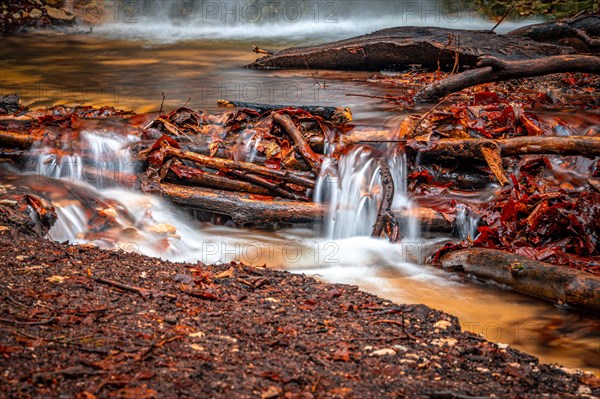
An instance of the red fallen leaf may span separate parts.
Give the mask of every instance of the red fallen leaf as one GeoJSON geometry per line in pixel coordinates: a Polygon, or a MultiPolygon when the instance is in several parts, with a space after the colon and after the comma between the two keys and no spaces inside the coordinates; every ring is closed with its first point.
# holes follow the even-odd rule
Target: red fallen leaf
{"type": "Polygon", "coordinates": [[[577,82],[572,74],[567,74],[567,76],[562,79],[562,81],[568,84],[572,85],[572,86],[577,84],[577,82]]]}
{"type": "Polygon", "coordinates": [[[416,180],[428,183],[430,183],[433,181],[433,177],[426,168],[423,170],[418,172],[414,172],[410,174],[409,173],[408,180],[416,180]]]}
{"type": "Polygon", "coordinates": [[[536,257],[537,251],[532,247],[526,246],[528,247],[522,247],[518,248],[515,250],[515,254],[516,254],[527,257],[528,258],[535,259],[536,257]]]}
{"type": "Polygon", "coordinates": [[[125,387],[113,393],[111,396],[112,397],[123,399],[147,399],[156,398],[158,395],[157,391],[148,388],[146,384],[144,384],[138,387],[125,387]]]}
{"type": "Polygon", "coordinates": [[[474,94],[474,105],[480,105],[495,104],[500,102],[500,99],[496,93],[489,91],[481,91],[474,94]]]}
{"type": "Polygon", "coordinates": [[[332,359],[335,361],[339,361],[346,362],[350,361],[350,357],[351,353],[348,344],[344,343],[340,343],[337,348],[336,350],[332,355],[332,359]]]}
{"type": "Polygon", "coordinates": [[[276,158],[272,158],[267,160],[264,162],[265,167],[270,168],[268,169],[273,169],[277,170],[281,169],[281,160],[276,158]]]}
{"type": "Polygon", "coordinates": [[[209,152],[211,157],[214,157],[217,153],[219,149],[223,142],[223,140],[221,139],[215,140],[213,139],[209,145],[209,152]]]}
{"type": "Polygon", "coordinates": [[[524,112],[523,111],[520,115],[519,119],[522,124],[523,124],[527,131],[529,136],[540,136],[544,135],[544,131],[540,128],[532,118],[533,117],[528,115],[524,112]]]}
{"type": "Polygon", "coordinates": [[[550,97],[545,93],[538,93],[535,98],[536,102],[540,103],[541,104],[553,104],[554,102],[551,97],[550,97]]]}
{"type": "Polygon", "coordinates": [[[170,166],[170,170],[171,170],[180,178],[192,178],[192,177],[201,175],[205,172],[202,170],[184,165],[179,163],[175,163],[170,166]]]}
{"type": "Polygon", "coordinates": [[[165,134],[163,134],[160,138],[156,140],[156,142],[152,146],[150,151],[153,151],[159,148],[165,143],[172,147],[179,149],[180,147],[178,143],[171,137],[165,134]]]}

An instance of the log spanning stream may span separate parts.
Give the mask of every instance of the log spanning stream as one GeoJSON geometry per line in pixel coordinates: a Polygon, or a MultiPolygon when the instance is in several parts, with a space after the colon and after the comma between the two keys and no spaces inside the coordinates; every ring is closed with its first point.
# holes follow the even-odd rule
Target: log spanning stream
{"type": "MultiPolygon", "coordinates": [[[[400,227],[405,238],[400,245],[369,237],[377,214],[381,188],[377,162],[361,147],[352,150],[334,166],[325,161],[315,192],[315,200],[328,205],[328,213],[322,226],[266,232],[201,223],[159,198],[124,188],[105,188],[103,182],[84,179],[82,171],[88,163],[112,169],[116,173],[127,173],[134,164],[126,146],[139,139],[121,134],[117,125],[116,129],[86,130],[79,136],[87,154],[75,154],[59,159],[37,148],[40,155],[28,163],[29,176],[21,182],[50,200],[57,208],[59,219],[48,235],[54,240],[96,244],[107,249],[122,249],[177,261],[225,262],[235,260],[258,266],[264,265],[317,276],[328,281],[359,285],[363,289],[398,302],[422,303],[458,316],[464,329],[482,334],[490,340],[506,343],[540,357],[544,361],[600,372],[599,320],[590,316],[562,310],[544,302],[496,287],[463,280],[421,263],[450,237],[423,235],[416,220],[406,217],[400,227]],[[100,233],[89,230],[85,210],[103,203],[120,223],[119,227],[100,233]]],[[[160,105],[162,91],[166,94],[165,109],[179,107],[189,100],[188,107],[215,112],[218,98],[253,102],[340,105],[352,107],[356,124],[388,129],[401,114],[379,101],[343,95],[349,93],[384,95],[375,88],[356,81],[367,79],[370,73],[320,72],[317,78],[331,86],[328,90],[320,90],[306,71],[280,71],[267,73],[239,68],[255,59],[247,42],[225,38],[217,40],[190,40],[167,44],[121,40],[94,35],[81,35],[68,38],[53,35],[5,38],[0,51],[2,94],[18,92],[31,108],[65,103],[87,105],[110,105],[139,112],[156,111],[160,105]]],[[[410,212],[413,206],[406,193],[406,167],[402,152],[393,152],[390,145],[388,161],[396,192],[393,208],[410,212]]],[[[472,235],[477,222],[459,207],[456,219],[461,237],[472,235]]],[[[250,141],[243,147],[244,157],[251,157],[254,146],[250,141]]],[[[272,42],[273,47],[283,46],[278,42],[272,42]]]]}

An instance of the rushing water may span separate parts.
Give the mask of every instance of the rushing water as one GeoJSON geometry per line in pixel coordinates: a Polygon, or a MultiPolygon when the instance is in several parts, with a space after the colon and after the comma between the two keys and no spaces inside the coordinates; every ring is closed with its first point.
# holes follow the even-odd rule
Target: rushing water
{"type": "MultiPolygon", "coordinates": [[[[82,130],[76,150],[59,156],[39,148],[40,155],[29,169],[33,176],[21,180],[21,184],[33,187],[57,206],[59,221],[49,234],[55,240],[97,244],[104,248],[136,251],[177,261],[208,262],[239,260],[252,265],[265,265],[316,275],[328,281],[356,284],[364,289],[399,302],[424,303],[459,316],[464,328],[533,353],[547,361],[599,371],[600,346],[597,319],[567,312],[540,301],[492,286],[485,286],[418,264],[450,237],[422,238],[418,224],[410,217],[401,228],[405,238],[402,244],[390,244],[387,240],[369,238],[381,192],[378,158],[385,158],[394,178],[396,193],[393,208],[409,210],[413,205],[407,195],[405,157],[391,148],[357,148],[335,163],[330,157],[323,167],[315,198],[329,204],[330,211],[323,226],[316,230],[290,229],[270,233],[197,223],[158,198],[119,187],[107,188],[105,182],[85,180],[85,167],[95,166],[120,173],[131,172],[132,163],[126,146],[137,139],[112,129],[82,130]],[[112,227],[99,232],[90,227],[98,216],[110,221],[112,227]]],[[[351,106],[359,129],[362,125],[385,130],[402,115],[392,105],[373,99],[346,97],[345,93],[374,94],[398,94],[402,89],[384,89],[363,83],[372,73],[315,71],[317,78],[330,86],[322,91],[306,71],[252,71],[239,68],[257,58],[249,49],[254,44],[274,49],[359,34],[388,26],[415,24],[456,26],[443,19],[436,21],[434,14],[423,16],[391,7],[382,19],[377,8],[397,3],[381,1],[369,5],[372,13],[351,2],[340,9],[338,24],[304,19],[293,24],[284,20],[256,23],[218,23],[218,18],[202,23],[202,1],[191,2],[193,9],[184,19],[176,10],[177,2],[145,1],[135,15],[137,21],[109,20],[88,35],[38,35],[4,38],[0,54],[0,95],[18,92],[32,108],[62,103],[113,106],[142,112],[157,111],[164,91],[166,110],[188,103],[192,107],[215,112],[217,98],[271,103],[328,104],[351,106]]],[[[476,220],[466,209],[458,207],[457,216],[460,238],[473,237],[476,220]]],[[[259,143],[250,134],[242,135],[237,158],[251,160],[259,143]]],[[[490,27],[492,23],[475,18],[459,20],[462,28],[490,27]]]]}

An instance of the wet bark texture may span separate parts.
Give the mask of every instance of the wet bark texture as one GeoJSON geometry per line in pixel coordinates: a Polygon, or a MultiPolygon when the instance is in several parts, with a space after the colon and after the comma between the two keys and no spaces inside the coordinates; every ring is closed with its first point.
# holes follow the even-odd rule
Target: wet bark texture
{"type": "Polygon", "coordinates": [[[471,248],[446,254],[441,259],[442,266],[447,269],[462,268],[465,272],[480,278],[508,286],[517,291],[564,305],[589,310],[600,314],[600,280],[598,276],[561,266],[556,266],[500,250],[476,248],[471,248]]]}
{"type": "Polygon", "coordinates": [[[290,48],[261,58],[246,67],[261,69],[276,68],[300,68],[356,70],[377,70],[405,67],[409,65],[420,64],[426,67],[437,68],[438,64],[443,69],[453,69],[458,52],[459,67],[475,67],[480,56],[487,55],[506,60],[524,60],[549,56],[574,53],[572,48],[540,43],[524,37],[508,37],[488,31],[475,31],[425,27],[398,27],[377,31],[373,33],[331,43],[307,47],[290,48]]]}

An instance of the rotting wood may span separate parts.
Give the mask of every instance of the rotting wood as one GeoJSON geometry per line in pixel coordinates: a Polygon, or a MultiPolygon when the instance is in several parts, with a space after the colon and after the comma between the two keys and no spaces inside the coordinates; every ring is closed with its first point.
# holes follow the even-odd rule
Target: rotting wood
{"type": "Polygon", "coordinates": [[[486,280],[490,280],[510,287],[516,291],[564,305],[600,313],[600,277],[591,274],[566,267],[553,265],[500,250],[479,248],[471,248],[448,253],[440,259],[443,267],[447,269],[462,268],[465,272],[486,280]]]}
{"type": "Polygon", "coordinates": [[[316,182],[313,180],[289,170],[279,170],[271,169],[251,163],[231,160],[227,159],[212,157],[173,148],[169,148],[167,151],[168,156],[176,157],[182,159],[186,159],[207,167],[225,171],[236,170],[240,170],[270,178],[277,179],[309,188],[314,188],[316,182]]]}
{"type": "Polygon", "coordinates": [[[337,124],[347,123],[352,121],[352,113],[350,108],[337,106],[302,105],[276,105],[236,101],[224,100],[218,100],[218,105],[225,107],[234,107],[242,109],[250,109],[262,113],[284,109],[296,109],[305,111],[311,114],[322,118],[323,120],[337,124]]]}
{"type": "Polygon", "coordinates": [[[535,42],[527,38],[502,36],[489,31],[462,30],[430,27],[397,27],[377,31],[373,33],[335,42],[315,46],[291,48],[283,50],[273,55],[267,55],[246,66],[259,69],[276,68],[288,68],[305,69],[307,63],[314,69],[373,70],[379,71],[384,69],[404,67],[409,65],[418,64],[435,69],[439,66],[443,69],[450,71],[455,65],[457,54],[460,61],[460,68],[476,66],[478,56],[489,55],[506,60],[519,60],[574,53],[573,48],[535,42]],[[460,48],[456,49],[447,45],[450,34],[460,38],[460,48]]]}
{"type": "MultiPolygon", "coordinates": [[[[161,183],[161,191],[163,196],[176,204],[202,211],[231,217],[237,225],[242,226],[249,224],[265,224],[280,223],[284,224],[321,222],[327,211],[327,205],[317,203],[278,199],[273,197],[229,192],[198,187],[189,187],[165,183],[161,183]]],[[[392,212],[398,221],[402,221],[410,217],[416,218],[425,229],[437,232],[451,232],[453,228],[451,223],[443,217],[440,213],[428,208],[416,208],[409,210],[396,210],[392,212]]]]}

